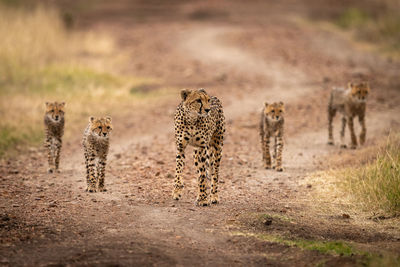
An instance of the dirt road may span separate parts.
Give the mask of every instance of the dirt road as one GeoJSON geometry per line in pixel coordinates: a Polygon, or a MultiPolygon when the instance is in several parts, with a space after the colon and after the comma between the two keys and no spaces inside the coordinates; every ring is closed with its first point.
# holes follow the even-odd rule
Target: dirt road
{"type": "MultiPolygon", "coordinates": [[[[291,4],[271,4],[257,3],[250,7],[235,3],[191,2],[181,5],[172,0],[170,9],[142,2],[131,4],[126,1],[112,1],[80,15],[78,26],[85,30],[108,32],[117,40],[120,49],[131,54],[132,64],[124,67],[124,72],[131,75],[156,77],[164,81],[166,87],[205,88],[210,94],[218,96],[223,102],[227,124],[227,132],[221,169],[220,204],[201,208],[195,206],[196,180],[189,148],[187,152],[183,198],[178,202],[171,199],[175,166],[175,151],[173,135],[173,112],[180,100],[178,94],[175,101],[161,99],[158,104],[144,109],[133,108],[131,115],[124,117],[113,113],[115,124],[106,176],[107,192],[91,194],[84,192],[85,186],[83,157],[79,142],[82,134],[78,131],[63,150],[62,173],[55,175],[45,174],[45,155],[42,150],[34,150],[15,161],[4,162],[1,167],[1,236],[0,263],[4,265],[190,265],[198,266],[264,265],[305,266],[323,262],[327,265],[355,265],[363,256],[338,256],[306,250],[276,242],[263,241],[242,233],[265,231],[269,233],[310,240],[342,240],[372,249],[377,246],[393,251],[399,248],[400,233],[375,229],[372,222],[362,225],[333,213],[317,214],[310,208],[313,204],[307,196],[309,189],[301,183],[308,174],[328,168],[324,161],[331,155],[354,152],[326,146],[327,137],[325,108],[329,86],[345,84],[349,79],[370,79],[373,94],[368,105],[368,146],[375,144],[391,128],[397,130],[400,124],[398,103],[399,97],[390,86],[400,86],[395,76],[399,66],[360,49],[342,37],[300,20],[292,15],[303,16],[301,7],[291,4]],[[287,107],[285,144],[283,155],[284,173],[262,169],[258,130],[259,111],[264,101],[283,101],[287,107]],[[274,221],[270,227],[261,225],[256,214],[270,214],[290,218],[290,223],[284,224],[274,221]]],[[[335,135],[339,128],[336,123],[335,135]]]]}

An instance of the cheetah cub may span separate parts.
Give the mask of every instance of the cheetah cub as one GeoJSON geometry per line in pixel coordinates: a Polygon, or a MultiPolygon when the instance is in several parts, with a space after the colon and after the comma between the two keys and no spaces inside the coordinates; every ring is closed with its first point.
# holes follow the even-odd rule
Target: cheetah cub
{"type": "Polygon", "coordinates": [[[48,150],[48,165],[49,163],[48,173],[59,172],[59,167],[60,155],[62,144],[62,137],[64,133],[64,122],[65,124],[64,115],[64,111],[65,103],[63,102],[60,103],[56,102],[52,103],[46,102],[46,110],[44,118],[45,132],[46,138],[45,142],[45,146],[48,150]]]}
{"type": "Polygon", "coordinates": [[[261,113],[260,129],[261,143],[262,153],[264,168],[269,169],[271,168],[271,157],[269,149],[270,141],[270,137],[273,137],[275,140],[273,157],[275,161],[273,167],[277,171],[283,171],[282,164],[283,137],[284,131],[284,106],[283,102],[269,104],[265,103],[261,113]]]}
{"type": "Polygon", "coordinates": [[[103,117],[99,118],[91,117],[90,116],[88,125],[84,132],[82,144],[83,144],[85,160],[87,175],[87,187],[86,191],[91,192],[97,192],[95,191],[105,192],[104,184],[105,174],[106,161],[109,148],[109,136],[112,130],[111,117],[103,117]],[[95,173],[95,167],[96,165],[97,175],[95,173]]]}
{"type": "Polygon", "coordinates": [[[221,103],[219,99],[215,97],[210,97],[204,89],[194,90],[185,90],[181,90],[181,95],[182,101],[177,108],[175,115],[175,140],[177,149],[175,183],[172,195],[174,200],[180,200],[183,187],[182,174],[184,166],[185,152],[185,148],[189,145],[194,146],[194,160],[198,175],[198,194],[196,202],[197,206],[206,206],[210,203],[219,203],[218,192],[218,186],[219,170],[222,153],[223,141],[225,129],[225,120],[221,103]],[[207,178],[211,178],[211,196],[210,200],[208,199],[207,188],[207,178]]]}
{"type": "Polygon", "coordinates": [[[357,139],[354,130],[353,118],[357,116],[362,129],[360,135],[360,144],[363,145],[365,141],[366,133],[365,116],[366,106],[366,102],[370,89],[368,83],[364,82],[359,84],[349,83],[347,89],[341,88],[334,88],[331,93],[328,108],[328,144],[332,145],[334,144],[333,133],[333,129],[332,122],[337,110],[342,114],[342,128],[340,133],[341,139],[341,147],[346,149],[345,138],[346,121],[348,123],[351,139],[351,148],[354,149],[357,147],[357,139]]]}

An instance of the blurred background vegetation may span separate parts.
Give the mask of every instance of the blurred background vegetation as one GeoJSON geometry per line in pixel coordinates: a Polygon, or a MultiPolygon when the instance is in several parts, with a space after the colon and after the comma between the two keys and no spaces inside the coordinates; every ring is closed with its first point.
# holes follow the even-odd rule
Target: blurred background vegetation
{"type": "Polygon", "coordinates": [[[318,1],[317,6],[325,5],[325,11],[312,12],[311,16],[317,20],[328,21],[332,23],[342,30],[350,32],[356,40],[366,42],[376,46],[378,51],[392,55],[397,58],[400,56],[400,1],[396,0],[350,0],[348,1],[340,0],[338,1],[318,1]]]}
{"type": "Polygon", "coordinates": [[[83,128],[89,115],[111,114],[115,107],[125,108],[130,107],[138,100],[144,98],[140,91],[135,89],[147,84],[158,83],[154,79],[125,76],[115,71],[115,66],[124,62],[128,57],[116,49],[112,39],[108,36],[70,30],[69,20],[55,8],[38,4],[29,4],[25,1],[1,0],[0,5],[0,71],[0,114],[2,118],[0,122],[0,157],[11,156],[17,151],[41,144],[44,137],[43,128],[44,102],[49,101],[63,101],[67,102],[66,115],[68,123],[66,130],[67,139],[78,127],[83,128]],[[94,106],[96,114],[92,114],[94,106]]]}

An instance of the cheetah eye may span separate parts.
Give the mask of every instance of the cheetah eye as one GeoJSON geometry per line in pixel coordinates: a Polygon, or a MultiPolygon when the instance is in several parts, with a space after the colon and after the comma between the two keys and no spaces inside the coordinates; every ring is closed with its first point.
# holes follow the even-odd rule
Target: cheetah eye
{"type": "Polygon", "coordinates": [[[275,110],[272,110],[271,113],[275,113],[275,110]]]}
{"type": "Polygon", "coordinates": [[[53,108],[52,110],[49,111],[53,113],[54,111],[54,110],[53,108]]]}
{"type": "Polygon", "coordinates": [[[110,126],[107,126],[107,129],[110,129],[110,126]]]}
{"type": "Polygon", "coordinates": [[[99,126],[98,129],[101,129],[103,127],[99,126]]]}
{"type": "Polygon", "coordinates": [[[200,103],[201,103],[201,99],[197,99],[197,102],[200,103]]]}

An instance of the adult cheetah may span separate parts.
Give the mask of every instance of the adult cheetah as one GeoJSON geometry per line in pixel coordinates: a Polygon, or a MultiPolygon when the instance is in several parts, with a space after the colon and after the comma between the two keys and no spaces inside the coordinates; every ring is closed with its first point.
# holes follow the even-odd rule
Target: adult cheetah
{"type": "Polygon", "coordinates": [[[194,161],[197,168],[198,175],[198,194],[196,204],[200,206],[206,206],[210,203],[206,191],[208,174],[211,174],[211,204],[219,203],[218,190],[219,169],[221,160],[224,134],[225,132],[225,120],[221,103],[219,99],[215,97],[210,97],[204,89],[194,90],[183,89],[181,93],[182,102],[178,105],[174,119],[175,125],[175,139],[177,149],[175,183],[172,196],[176,201],[181,198],[183,186],[182,178],[182,174],[184,166],[185,152],[186,145],[192,145],[194,148],[194,161]]]}

